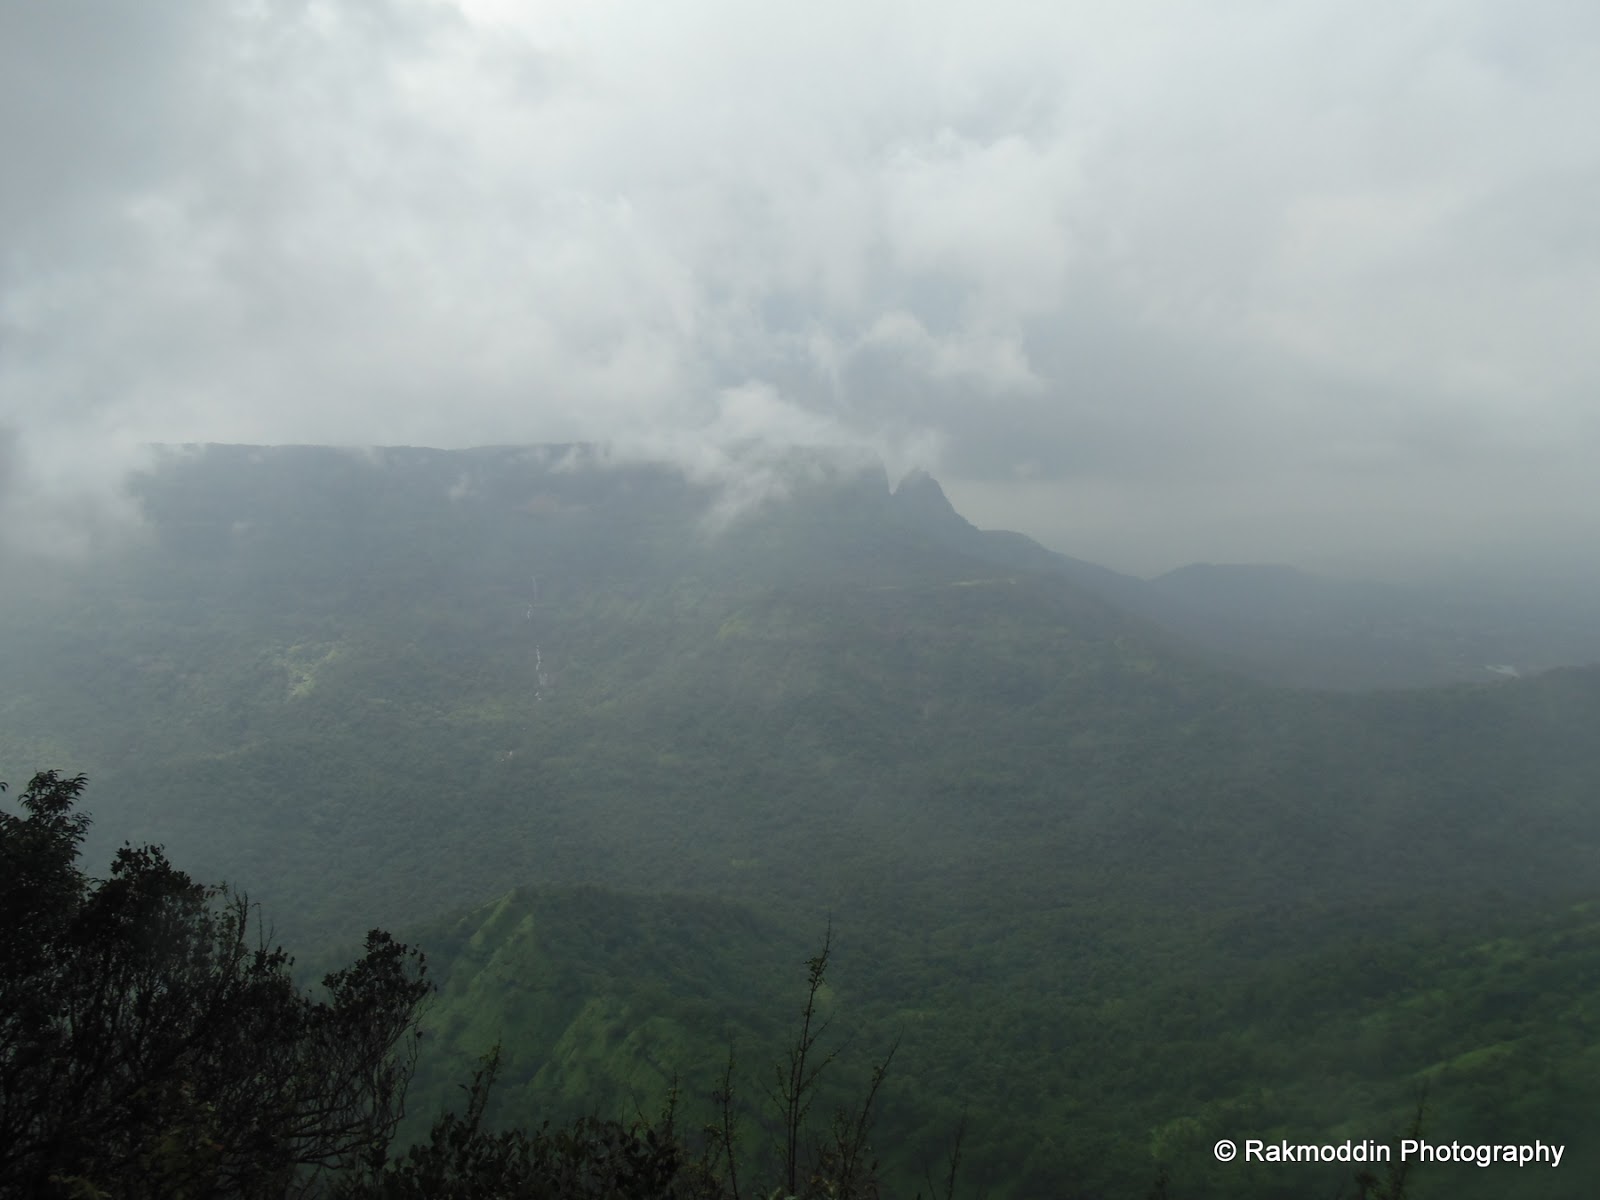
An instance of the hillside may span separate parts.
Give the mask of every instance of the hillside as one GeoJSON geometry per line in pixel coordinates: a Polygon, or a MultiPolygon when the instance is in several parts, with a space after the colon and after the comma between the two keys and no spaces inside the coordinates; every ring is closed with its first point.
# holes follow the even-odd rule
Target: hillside
{"type": "MultiPolygon", "coordinates": [[[[1177,1196],[1336,1195],[1352,1174],[1340,1166],[1219,1166],[1209,1152],[1217,1137],[1395,1141],[1409,1126],[1419,1090],[1428,1096],[1427,1134],[1469,1141],[1553,1139],[1569,1147],[1561,1173],[1519,1182],[1518,1196],[1583,1197],[1598,1160],[1587,1117],[1599,1102],[1592,1069],[1600,1055],[1600,1019],[1588,997],[1600,970],[1600,926],[1590,905],[1514,921],[1480,910],[1466,933],[1458,913],[1420,905],[1300,909],[1142,927],[1107,911],[1027,912],[996,920],[896,932],[854,913],[837,940],[825,1010],[838,1059],[826,1076],[820,1123],[858,1100],[873,1062],[896,1046],[874,1143],[899,1196],[938,1175],[965,1115],[963,1194],[1145,1196],[1159,1164],[1166,1164],[1177,1196]]],[[[765,1093],[797,1021],[805,958],[820,941],[744,907],[697,898],[579,889],[523,889],[418,933],[442,978],[414,1096],[420,1120],[450,1101],[475,1060],[498,1041],[509,1055],[490,1119],[502,1124],[592,1111],[625,1119],[660,1111],[673,1085],[688,1128],[709,1119],[729,1049],[752,1165],[761,1163],[765,1093]]],[[[1412,1196],[1497,1198],[1508,1193],[1496,1172],[1435,1167],[1414,1178],[1412,1196]]]]}

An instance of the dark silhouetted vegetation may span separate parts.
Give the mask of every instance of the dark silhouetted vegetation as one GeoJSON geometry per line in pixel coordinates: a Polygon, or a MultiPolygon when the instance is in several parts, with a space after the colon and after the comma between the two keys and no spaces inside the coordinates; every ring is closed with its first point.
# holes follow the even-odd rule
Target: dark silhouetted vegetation
{"type": "Polygon", "coordinates": [[[370,934],[361,960],[326,977],[320,999],[305,994],[291,982],[289,956],[252,936],[251,910],[243,895],[193,882],[155,847],[121,848],[106,879],[89,879],[76,864],[88,817],[74,808],[85,779],[49,772],[35,775],[20,797],[21,816],[0,812],[0,1196],[151,1197],[280,1196],[315,1187],[321,1171],[350,1166],[385,1148],[401,1115],[415,1049],[417,1009],[427,990],[420,955],[380,932],[370,934]]]}

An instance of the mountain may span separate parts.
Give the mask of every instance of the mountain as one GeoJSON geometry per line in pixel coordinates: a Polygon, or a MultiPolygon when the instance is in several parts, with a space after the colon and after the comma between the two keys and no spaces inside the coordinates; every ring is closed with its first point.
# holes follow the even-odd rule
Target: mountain
{"type": "Polygon", "coordinates": [[[729,891],[772,888],[819,906],[879,885],[878,863],[895,863],[897,895],[937,899],[954,873],[1024,903],[1054,903],[1141,870],[1146,893],[1259,902],[1270,896],[1391,890],[1399,877],[1554,884],[1580,876],[1595,831],[1562,808],[1572,835],[1552,849],[1526,838],[1547,816],[1505,810],[1508,793],[1567,794],[1595,765],[1583,719],[1597,687],[1594,673],[1559,674],[1518,687],[1421,696],[1283,695],[1212,668],[1153,624],[1054,571],[1028,570],[967,549],[1010,544],[962,530],[930,480],[891,492],[881,473],[824,458],[763,465],[761,497],[735,522],[718,515],[744,481],[696,484],[660,465],[612,466],[578,448],[460,452],[218,448],[181,455],[143,484],[150,543],[94,567],[74,596],[12,626],[10,730],[103,778],[121,806],[98,815],[107,837],[160,838],[208,874],[245,879],[293,923],[412,921],[534,879],[729,891]],[[1470,822],[1450,839],[1399,837],[1444,815],[1470,822]],[[1520,711],[1541,713],[1542,754],[1530,756],[1520,711]],[[1332,825],[1360,821],[1366,837],[1329,837],[1332,825]],[[1236,869],[1240,854],[1262,863],[1254,875],[1236,869]]]}
{"type": "Polygon", "coordinates": [[[1519,599],[1441,585],[1403,587],[1372,582],[1329,579],[1284,566],[1194,564],[1151,580],[1150,595],[1135,607],[1224,661],[1261,678],[1290,685],[1358,689],[1491,681],[1562,667],[1600,662],[1600,628],[1587,605],[1544,594],[1530,586],[1519,599]]]}
{"type": "Polygon", "coordinates": [[[1283,1177],[1219,1174],[1207,1141],[1245,1128],[1375,1138],[1403,1128],[1413,1086],[1428,1078],[1457,1128],[1531,1139],[1563,1103],[1592,1098],[1580,1069],[1600,1046],[1579,1000],[1592,976],[1588,903],[1597,883],[1600,671],[1574,668],[1492,683],[1362,694],[1280,689],[1224,667],[1161,610],[1267,616],[1312,608],[1328,584],[1282,571],[1194,570],[1141,582],[969,525],[927,475],[891,486],[879,465],[824,451],[738,459],[693,473],[572,446],[467,450],[205,447],[174,451],[136,485],[148,524],[120,553],[14,580],[0,629],[0,760],[14,776],[47,764],[90,774],[96,861],[124,839],[160,841],[187,871],[244,885],[290,939],[335,944],[375,924],[412,930],[439,964],[441,1054],[425,1085],[442,1095],[495,1029],[515,1043],[514,1108],[617,1102],[653,1078],[642,1055],[718,1062],[728,1037],[752,1055],[782,1022],[783,966],[768,950],[787,933],[797,967],[830,913],[841,936],[838,987],[872,1046],[905,1034],[904,1095],[884,1117],[907,1153],[937,1144],[967,1098],[984,1123],[969,1160],[994,1195],[1134,1194],[1165,1160],[1188,1195],[1273,1194],[1283,1177]],[[1489,1096],[1527,1079],[1552,1047],[1564,1065],[1495,1131],[1489,1096]]]}
{"type": "Polygon", "coordinates": [[[891,499],[891,509],[897,520],[948,549],[996,565],[1059,576],[1114,603],[1131,606],[1138,603],[1149,591],[1146,582],[1095,564],[1050,551],[1024,535],[1008,531],[978,529],[958,514],[935,479],[924,470],[909,473],[897,486],[891,499]]]}

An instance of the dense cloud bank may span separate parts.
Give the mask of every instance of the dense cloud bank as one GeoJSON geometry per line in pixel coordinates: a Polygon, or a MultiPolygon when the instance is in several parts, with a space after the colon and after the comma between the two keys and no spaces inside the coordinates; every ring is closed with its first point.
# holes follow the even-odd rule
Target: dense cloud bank
{"type": "Polygon", "coordinates": [[[9,5],[0,16],[0,221],[0,426],[7,431],[0,499],[10,540],[80,541],[140,443],[205,441],[460,445],[588,440],[702,462],[727,443],[849,443],[940,472],[965,512],[1125,568],[1154,571],[1189,559],[1273,558],[1379,566],[1403,557],[1494,560],[1509,548],[1553,559],[1592,534],[1596,366],[1586,324],[1597,279],[1600,158],[1585,127],[1600,87],[1600,19],[1589,5],[1403,4],[762,5],[395,3],[9,5]]]}

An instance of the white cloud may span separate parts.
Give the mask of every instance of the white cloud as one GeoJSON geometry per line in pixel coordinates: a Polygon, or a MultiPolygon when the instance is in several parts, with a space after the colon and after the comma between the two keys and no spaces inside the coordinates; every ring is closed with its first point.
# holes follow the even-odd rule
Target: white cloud
{"type": "Polygon", "coordinates": [[[59,445],[88,446],[106,473],[139,439],[466,443],[587,440],[684,445],[807,437],[941,457],[944,475],[1003,490],[1022,461],[1031,479],[1009,508],[1033,531],[1060,529],[1041,488],[1090,489],[1109,514],[1103,539],[1149,537],[1147,511],[1166,503],[1186,512],[1185,557],[1211,557],[1206,528],[1244,529],[1250,504],[1330,532],[1375,496],[1416,497],[1424,525],[1451,511],[1497,525],[1595,507],[1567,469],[1598,451],[1591,399],[1600,380],[1587,317],[1600,269],[1600,154],[1586,128],[1600,92],[1600,14],[1578,2],[1514,10],[1482,0],[1267,5],[1165,2],[738,5],[710,0],[663,6],[329,1],[311,5],[98,5],[95,19],[22,4],[0,12],[0,218],[0,419],[18,431],[16,457],[35,473],[59,445]],[[1486,496],[1478,481],[1511,455],[1527,493],[1486,496]]]}

